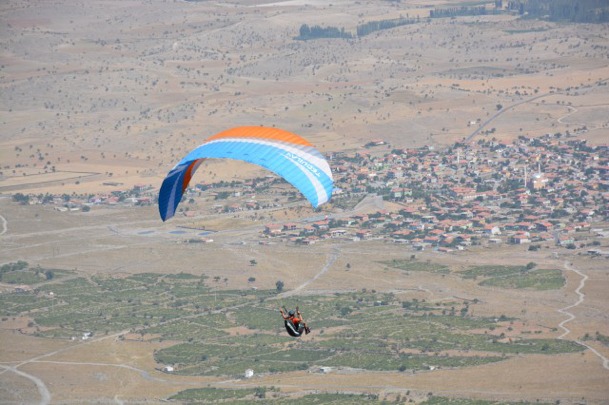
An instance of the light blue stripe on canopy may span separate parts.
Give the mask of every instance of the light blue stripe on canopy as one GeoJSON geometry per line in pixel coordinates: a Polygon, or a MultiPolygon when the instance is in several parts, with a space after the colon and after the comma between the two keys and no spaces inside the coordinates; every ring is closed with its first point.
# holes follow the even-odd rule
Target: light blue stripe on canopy
{"type": "Polygon", "coordinates": [[[296,147],[292,144],[276,141],[254,140],[225,139],[211,141],[200,146],[192,151],[173,168],[163,182],[159,196],[159,207],[161,218],[165,221],[173,216],[182,197],[183,192],[202,159],[211,158],[232,159],[252,163],[263,167],[277,174],[298,189],[311,204],[315,208],[329,200],[333,189],[333,181],[329,167],[324,157],[314,147],[302,146],[296,147]]]}

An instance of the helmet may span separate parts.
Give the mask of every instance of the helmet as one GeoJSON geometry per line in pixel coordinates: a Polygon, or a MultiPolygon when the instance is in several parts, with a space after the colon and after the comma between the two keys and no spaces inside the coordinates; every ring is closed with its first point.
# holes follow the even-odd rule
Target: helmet
{"type": "Polygon", "coordinates": [[[291,309],[288,313],[289,316],[294,316],[295,314],[296,313],[292,310],[291,309]]]}

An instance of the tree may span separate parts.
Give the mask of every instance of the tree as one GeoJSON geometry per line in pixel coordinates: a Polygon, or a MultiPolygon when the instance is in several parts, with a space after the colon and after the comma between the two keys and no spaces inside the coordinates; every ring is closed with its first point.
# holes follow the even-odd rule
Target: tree
{"type": "Polygon", "coordinates": [[[276,283],[276,286],[277,292],[281,293],[284,287],[284,282],[280,280],[279,279],[276,283]]]}
{"type": "Polygon", "coordinates": [[[13,201],[20,203],[22,205],[26,205],[29,203],[29,199],[30,199],[29,195],[25,195],[21,193],[17,193],[13,195],[13,201]]]}
{"type": "Polygon", "coordinates": [[[257,265],[257,261],[255,259],[251,259],[253,260],[250,260],[250,264],[251,266],[255,266],[257,265]]]}
{"type": "Polygon", "coordinates": [[[257,387],[255,390],[255,397],[262,399],[264,399],[266,396],[266,387],[257,387]]]}
{"type": "Polygon", "coordinates": [[[526,270],[530,270],[536,267],[538,265],[534,262],[529,262],[526,266],[526,270]]]}
{"type": "Polygon", "coordinates": [[[306,24],[302,24],[299,31],[301,39],[302,38],[310,37],[311,31],[308,25],[306,24]]]}

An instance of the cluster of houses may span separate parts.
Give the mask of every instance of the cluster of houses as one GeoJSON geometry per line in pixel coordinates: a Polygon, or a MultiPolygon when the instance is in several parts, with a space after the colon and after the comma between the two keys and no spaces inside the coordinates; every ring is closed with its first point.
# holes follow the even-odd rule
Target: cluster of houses
{"type": "Polygon", "coordinates": [[[591,238],[597,246],[606,235],[602,228],[609,219],[609,146],[588,146],[585,141],[554,135],[531,139],[522,137],[511,143],[484,139],[472,144],[456,144],[444,151],[435,151],[431,148],[409,149],[396,149],[379,153],[372,147],[363,152],[332,155],[336,183],[342,192],[335,199],[373,193],[382,195],[384,200],[393,202],[392,209],[357,215],[342,219],[326,219],[311,223],[266,224],[263,233],[267,237],[283,237],[294,243],[310,244],[331,238],[347,238],[355,240],[381,238],[408,244],[419,250],[431,248],[443,251],[461,250],[473,244],[533,244],[543,242],[574,248],[588,244],[582,239],[591,238]]]}
{"type": "MultiPolygon", "coordinates": [[[[57,195],[49,194],[32,194],[27,196],[27,204],[39,204],[52,205],[54,209],[61,212],[88,211],[95,206],[136,206],[151,205],[156,199],[155,193],[159,191],[151,185],[140,184],[126,191],[112,191],[104,193],[99,193],[82,195],[68,194],[57,195]]],[[[116,183],[105,183],[107,185],[112,186],[116,183]]]]}

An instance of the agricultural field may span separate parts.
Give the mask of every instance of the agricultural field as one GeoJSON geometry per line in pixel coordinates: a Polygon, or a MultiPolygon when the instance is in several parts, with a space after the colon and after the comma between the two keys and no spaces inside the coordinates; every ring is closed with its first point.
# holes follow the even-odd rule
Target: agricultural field
{"type": "Polygon", "coordinates": [[[401,269],[405,271],[424,271],[443,274],[447,274],[451,272],[448,267],[440,264],[426,263],[421,263],[414,260],[394,260],[389,262],[382,262],[385,264],[392,267],[401,269]]]}
{"type": "MultiPolygon", "coordinates": [[[[214,290],[206,278],[184,273],[166,275],[142,273],[124,278],[94,276],[90,278],[77,277],[36,288],[35,293],[2,296],[2,317],[32,316],[36,326],[34,335],[48,337],[78,336],[86,332],[97,334],[115,333],[126,329],[161,340],[182,341],[190,346],[186,351],[178,347],[156,353],[161,364],[196,364],[201,356],[216,358],[223,352],[222,345],[235,343],[242,339],[252,345],[256,360],[262,359],[273,360],[259,348],[292,341],[283,335],[276,308],[277,290],[214,290]],[[227,330],[239,325],[246,327],[250,333],[240,337],[232,336],[227,330]],[[205,342],[205,354],[195,350],[197,342],[205,342]],[[216,351],[210,344],[213,339],[219,345],[216,351]],[[191,356],[186,360],[181,352],[191,356]]],[[[308,316],[312,317],[319,332],[318,343],[306,353],[277,354],[277,358],[288,362],[311,361],[331,357],[326,347],[349,351],[365,348],[375,354],[383,354],[391,346],[399,347],[397,354],[406,349],[419,350],[423,353],[437,353],[449,348],[494,353],[536,352],[542,345],[550,353],[582,349],[547,341],[534,342],[524,341],[511,348],[504,345],[487,345],[499,339],[491,333],[499,322],[518,321],[500,314],[495,317],[474,318],[467,315],[470,307],[477,303],[460,301],[432,303],[417,299],[401,301],[392,294],[364,290],[327,296],[308,296],[300,300],[302,306],[309,308],[308,316]],[[473,329],[484,330],[484,335],[466,336],[473,329]]],[[[412,267],[433,272],[439,265],[415,262],[412,267]]],[[[229,355],[234,358],[249,357],[237,351],[229,355]]],[[[33,274],[39,269],[27,269],[33,274]]]]}
{"type": "MultiPolygon", "coordinates": [[[[199,401],[212,403],[220,401],[223,403],[242,403],[245,401],[254,401],[264,399],[265,403],[277,404],[277,405],[297,403],[301,405],[328,404],[333,405],[368,404],[372,405],[389,403],[386,399],[381,400],[377,395],[362,394],[358,395],[352,394],[342,394],[338,393],[330,394],[309,394],[296,398],[284,398],[273,389],[269,390],[260,387],[253,389],[242,389],[236,390],[209,388],[186,390],[170,398],[170,400],[177,400],[189,402],[195,402],[199,401]]],[[[473,401],[452,399],[445,397],[435,397],[431,396],[427,399],[419,403],[426,405],[490,405],[499,404],[498,402],[481,400],[473,401]]],[[[527,405],[527,402],[509,403],[502,402],[503,405],[527,405]]],[[[393,400],[399,403],[402,399],[402,395],[397,395],[393,400]]],[[[409,393],[403,396],[407,398],[409,393]]],[[[539,402],[535,404],[545,405],[539,402]]]]}
{"type": "Polygon", "coordinates": [[[212,403],[220,401],[223,403],[243,403],[247,401],[264,400],[265,403],[280,404],[291,404],[295,402],[302,405],[315,404],[331,404],[335,405],[359,403],[370,404],[378,404],[382,403],[376,395],[332,394],[309,394],[296,398],[283,398],[272,389],[268,390],[260,387],[253,389],[239,389],[235,390],[211,388],[195,389],[186,390],[168,399],[190,402],[195,402],[199,401],[212,403]]]}
{"type": "Polygon", "coordinates": [[[525,266],[481,266],[471,268],[460,273],[463,277],[477,280],[480,278],[484,279],[478,284],[488,286],[496,286],[506,288],[530,288],[538,290],[546,290],[557,289],[563,287],[565,283],[565,279],[559,269],[534,269],[535,263],[531,262],[525,266]]]}
{"type": "MultiPolygon", "coordinates": [[[[182,272],[174,274],[142,273],[125,277],[94,276],[88,277],[73,277],[38,287],[30,293],[0,295],[1,315],[3,319],[28,317],[27,333],[37,337],[60,339],[78,339],[82,336],[101,337],[116,334],[119,340],[170,341],[171,345],[155,351],[154,359],[159,369],[170,364],[176,375],[240,378],[246,369],[253,368],[260,375],[273,375],[301,370],[310,372],[325,368],[379,372],[415,373],[438,369],[458,369],[505,361],[513,357],[532,354],[553,355],[582,352],[585,348],[576,342],[544,337],[506,337],[502,330],[522,321],[500,314],[490,317],[471,316],[478,300],[434,302],[416,299],[404,300],[393,294],[364,289],[358,291],[301,297],[299,303],[316,332],[309,339],[300,342],[286,335],[277,308],[279,297],[277,290],[216,290],[207,277],[182,272]],[[237,327],[245,328],[239,333],[230,332],[237,327]]],[[[397,269],[444,275],[451,271],[448,266],[411,260],[390,262],[397,269]]],[[[465,278],[504,276],[522,272],[519,268],[499,267],[475,267],[461,273],[465,278]]],[[[236,398],[255,395],[251,390],[235,391],[212,390],[198,393],[203,400],[206,396],[236,398]]],[[[41,270],[27,267],[27,263],[13,263],[14,272],[35,274],[41,270]]]]}

